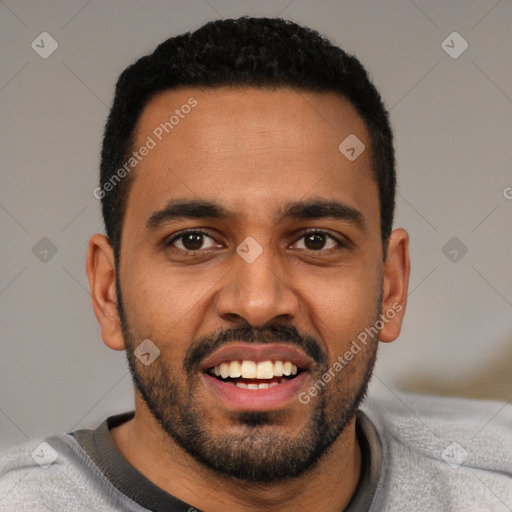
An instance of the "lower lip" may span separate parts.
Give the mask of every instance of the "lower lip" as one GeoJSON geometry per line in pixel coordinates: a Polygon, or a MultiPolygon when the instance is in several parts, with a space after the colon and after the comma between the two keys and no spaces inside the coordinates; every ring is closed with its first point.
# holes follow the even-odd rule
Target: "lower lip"
{"type": "Polygon", "coordinates": [[[232,384],[224,382],[206,373],[202,373],[205,384],[208,388],[220,401],[224,405],[230,409],[240,411],[266,411],[279,409],[289,404],[292,400],[297,399],[300,389],[304,386],[308,378],[309,372],[303,371],[296,377],[271,388],[250,390],[238,387],[232,384]]]}

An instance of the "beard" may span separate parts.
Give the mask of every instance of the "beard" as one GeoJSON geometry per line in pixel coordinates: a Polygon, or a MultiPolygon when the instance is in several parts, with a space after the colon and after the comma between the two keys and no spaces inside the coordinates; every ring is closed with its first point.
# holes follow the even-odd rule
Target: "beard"
{"type": "MultiPolygon", "coordinates": [[[[183,362],[186,379],[166,364],[166,344],[155,341],[162,354],[148,366],[144,366],[135,358],[134,351],[139,342],[129,328],[123,305],[116,271],[116,284],[119,317],[126,346],[128,364],[136,389],[163,430],[174,442],[197,461],[217,474],[254,484],[271,484],[298,477],[315,467],[326,454],[352,419],[366,395],[376,359],[378,340],[372,340],[358,353],[357,362],[350,363],[327,384],[320,388],[316,397],[303,407],[308,419],[299,432],[286,432],[286,422],[291,414],[289,410],[267,411],[233,411],[227,416],[235,428],[217,429],[206,408],[198,402],[196,389],[201,385],[200,362],[223,345],[232,341],[267,343],[281,341],[300,347],[317,363],[311,374],[313,383],[319,381],[329,368],[328,356],[315,338],[300,333],[291,325],[276,324],[263,329],[248,327],[238,327],[192,341],[183,362]]],[[[381,294],[375,321],[379,319],[382,300],[381,294]]]]}

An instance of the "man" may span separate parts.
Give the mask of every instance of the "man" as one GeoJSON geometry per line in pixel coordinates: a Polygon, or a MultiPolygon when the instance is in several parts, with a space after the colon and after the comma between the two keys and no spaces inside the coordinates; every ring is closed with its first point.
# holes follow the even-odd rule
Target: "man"
{"type": "Polygon", "coordinates": [[[81,430],[30,443],[4,453],[0,495],[0,510],[255,511],[507,510],[512,504],[510,411],[503,410],[487,429],[477,432],[475,427],[497,404],[416,396],[414,412],[400,403],[364,402],[380,342],[391,342],[399,335],[406,304],[409,273],[408,234],[402,229],[392,230],[395,187],[394,150],[387,112],[360,62],[312,31],[281,19],[242,19],[210,22],[194,32],[172,38],[122,72],[104,135],[100,185],[93,193],[101,200],[107,235],[95,234],[88,243],[87,268],[92,300],[104,343],[113,350],[125,350],[135,386],[135,411],[109,418],[95,430],[81,430]]]}

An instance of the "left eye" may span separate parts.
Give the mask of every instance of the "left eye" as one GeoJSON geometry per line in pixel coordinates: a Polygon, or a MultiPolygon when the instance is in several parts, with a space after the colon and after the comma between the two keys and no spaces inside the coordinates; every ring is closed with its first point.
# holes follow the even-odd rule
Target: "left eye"
{"type": "Polygon", "coordinates": [[[342,245],[339,241],[331,235],[327,233],[320,231],[311,231],[306,233],[305,233],[300,237],[298,241],[304,240],[304,247],[299,247],[307,250],[314,251],[318,251],[324,249],[331,249],[342,245]],[[331,244],[329,247],[324,247],[327,240],[330,240],[331,244]]]}

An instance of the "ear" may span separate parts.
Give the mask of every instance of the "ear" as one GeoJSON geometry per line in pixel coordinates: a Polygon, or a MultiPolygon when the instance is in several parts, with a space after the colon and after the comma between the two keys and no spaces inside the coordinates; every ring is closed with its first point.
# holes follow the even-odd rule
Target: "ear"
{"type": "Polygon", "coordinates": [[[105,345],[114,350],[125,350],[125,343],[122,333],[120,320],[117,309],[117,297],[115,285],[115,263],[113,250],[107,238],[101,234],[95,234],[90,239],[87,252],[86,267],[89,283],[93,309],[101,329],[101,335],[105,345]]]}
{"type": "Polygon", "coordinates": [[[410,273],[409,242],[409,235],[403,228],[397,228],[391,233],[388,248],[387,257],[384,265],[383,288],[381,319],[384,325],[379,334],[379,340],[383,342],[392,342],[399,336],[406,307],[409,277],[410,273]]]}

